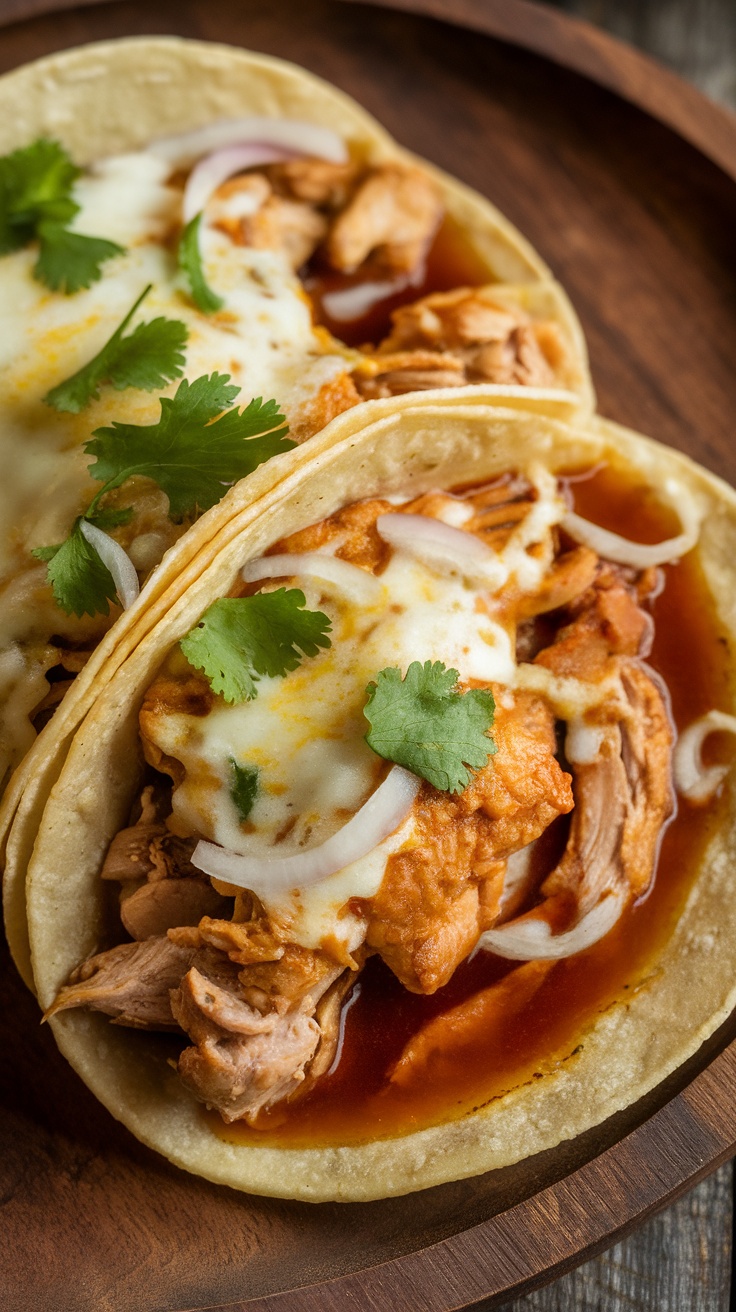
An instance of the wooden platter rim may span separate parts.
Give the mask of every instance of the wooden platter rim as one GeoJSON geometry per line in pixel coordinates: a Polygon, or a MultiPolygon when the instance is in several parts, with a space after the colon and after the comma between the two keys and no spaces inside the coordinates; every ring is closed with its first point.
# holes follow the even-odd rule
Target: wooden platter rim
{"type": "MultiPolygon", "coordinates": [[[[389,1293],[395,1311],[445,1312],[489,1299],[495,1303],[523,1293],[558,1276],[608,1246],[705,1176],[733,1153],[736,1140],[736,1089],[736,1043],[732,1043],[703,1069],[688,1086],[628,1134],[578,1168],[509,1209],[434,1244],[342,1276],[264,1296],[208,1305],[208,1312],[285,1312],[295,1306],[328,1312],[347,1306],[381,1310],[389,1293]],[[652,1160],[652,1137],[662,1152],[631,1209],[632,1196],[624,1192],[601,1199],[595,1186],[605,1165],[620,1172],[628,1156],[652,1160]],[[534,1264],[513,1235],[531,1230],[547,1244],[546,1262],[542,1266],[537,1242],[534,1264]],[[493,1248],[503,1248],[505,1274],[492,1269],[493,1248]],[[701,1129],[701,1137],[683,1138],[683,1124],[701,1129]],[[665,1147],[677,1139],[677,1156],[668,1155],[665,1147]],[[561,1214],[569,1219],[555,1229],[554,1217],[561,1214]],[[426,1259],[431,1258],[431,1284],[427,1284],[426,1259]],[[596,1199],[598,1210],[587,1204],[596,1199]]],[[[661,122],[736,180],[736,117],[659,64],[585,22],[525,0],[368,0],[368,4],[454,24],[524,48],[576,73],[613,92],[661,122]]],[[[63,0],[12,0],[2,4],[0,27],[57,11],[103,4],[107,0],[81,0],[74,6],[63,0]]],[[[353,4],[367,0],[341,0],[353,4]]]]}
{"type": "MultiPolygon", "coordinates": [[[[339,0],[343,3],[361,4],[398,11],[421,18],[431,18],[474,31],[523,48],[579,74],[622,97],[678,134],[736,181],[736,112],[714,101],[662,63],[585,20],[531,0],[339,0]]],[[[59,11],[90,7],[113,2],[105,0],[19,0],[0,0],[0,28],[59,11]]]]}
{"type": "MultiPolygon", "coordinates": [[[[554,9],[535,0],[341,0],[345,3],[366,4],[447,22],[523,48],[583,76],[623,98],[677,133],[736,181],[736,112],[714,101],[662,63],[585,20],[554,9]]],[[[104,3],[108,0],[81,0],[86,4],[104,3]]]]}

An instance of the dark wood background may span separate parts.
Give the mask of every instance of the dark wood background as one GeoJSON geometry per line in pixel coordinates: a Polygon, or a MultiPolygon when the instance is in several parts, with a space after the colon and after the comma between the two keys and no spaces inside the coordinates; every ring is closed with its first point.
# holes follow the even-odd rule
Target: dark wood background
{"type": "MultiPolygon", "coordinates": [[[[685,1197],[607,1252],[551,1285],[506,1305],[504,1312],[682,1312],[692,1309],[725,1312],[736,1303],[732,1298],[734,1247],[734,1163],[727,1163],[685,1197]]],[[[717,101],[736,109],[736,0],[546,0],[556,8],[586,20],[655,57],[717,101]]]]}
{"type": "MultiPolygon", "coordinates": [[[[729,1162],[685,1197],[609,1251],[553,1284],[508,1305],[503,1312],[651,1312],[680,1312],[686,1308],[726,1312],[731,1303],[734,1213],[733,1208],[734,1166],[729,1162]]],[[[555,7],[593,23],[654,56],[716,100],[736,109],[736,2],[732,0],[546,0],[555,7]]]]}
{"type": "MultiPolygon", "coordinates": [[[[673,369],[667,392],[656,392],[655,356],[647,357],[647,302],[636,304],[644,317],[630,342],[625,319],[612,299],[607,323],[599,316],[600,236],[608,233],[613,261],[620,247],[616,185],[637,201],[632,232],[663,261],[651,268],[651,287],[662,279],[678,249],[686,269],[684,298],[703,305],[716,270],[732,261],[735,208],[722,209],[727,193],[716,169],[687,148],[678,158],[677,175],[643,177],[640,163],[649,151],[656,174],[658,151],[668,151],[668,134],[657,125],[620,113],[612,99],[574,84],[576,119],[569,100],[561,103],[548,134],[563,133],[566,143],[544,166],[554,176],[556,212],[551,233],[502,170],[489,183],[468,174],[475,163],[471,138],[464,138],[465,153],[456,159],[440,136],[428,143],[420,111],[428,65],[443,51],[448,81],[467,86],[481,124],[484,63],[503,80],[503,69],[517,69],[518,84],[508,75],[491,128],[500,132],[504,114],[517,126],[530,160],[542,137],[534,120],[536,88],[544,83],[546,72],[511,52],[499,54],[479,45],[476,60],[467,41],[429,25],[414,45],[410,22],[387,16],[367,29],[364,44],[388,67],[399,49],[407,70],[407,87],[391,86],[390,73],[376,79],[372,107],[398,136],[493,194],[532,238],[572,288],[588,332],[603,409],[687,449],[700,419],[714,446],[697,451],[703,460],[734,481],[736,459],[730,455],[736,406],[722,403],[734,390],[733,277],[708,300],[701,329],[712,336],[716,320],[724,330],[723,358],[709,363],[713,394],[705,410],[692,399],[689,379],[673,369]],[[583,157],[600,194],[590,209],[591,231],[572,225],[578,246],[564,248],[558,229],[582,204],[575,175],[583,157]],[[627,160],[627,138],[619,136],[619,122],[646,138],[640,160],[627,160]],[[586,138],[586,111],[597,114],[601,168],[586,138]],[[688,210],[686,192],[699,198],[688,210]],[[656,230],[666,233],[660,250],[656,230]]],[[[731,1281],[732,1169],[726,1165],[694,1191],[605,1254],[553,1284],[508,1304],[505,1312],[625,1312],[726,1312],[731,1281]]],[[[563,0],[555,7],[591,19],[640,45],[724,100],[736,101],[736,5],[730,0],[563,0]]],[[[39,1064],[29,1058],[26,1084],[21,1086],[6,1060],[7,1092],[2,1105],[15,1116],[19,1142],[8,1145],[17,1177],[0,1203],[34,1202],[36,1222],[43,1215],[45,1152],[53,1169],[63,1166],[69,1208],[82,1207],[106,1131],[105,1113],[89,1111],[90,1132],[72,1130],[73,1078],[38,1087],[39,1064]],[[69,1125],[59,1136],[49,1102],[69,1084],[69,1125]],[[32,1132],[35,1149],[23,1157],[21,1137],[32,1132]]],[[[111,6],[107,14],[81,10],[6,30],[0,41],[0,65],[7,67],[50,49],[110,34],[170,30],[227,40],[228,33],[205,0],[182,0],[182,4],[152,2],[111,6]]],[[[232,41],[259,46],[268,5],[232,4],[232,41]]],[[[0,0],[0,20],[65,8],[65,0],[0,0]]],[[[123,1169],[146,1174],[146,1154],[115,1132],[123,1169]]],[[[304,62],[328,76],[317,31],[304,41],[304,62]]],[[[62,1250],[53,1252],[57,1269],[74,1270],[74,1254],[62,1251],[72,1230],[58,1229],[62,1250]]],[[[721,141],[721,158],[736,149],[728,126],[713,120],[721,141]]],[[[109,1312],[138,1312],[130,1302],[104,1302],[109,1312]]],[[[636,278],[620,278],[610,286],[636,294],[636,278]]],[[[437,12],[438,4],[398,2],[398,7],[437,12]]],[[[710,139],[705,110],[692,131],[710,139]]],[[[311,1304],[305,1293],[292,1296],[296,1312],[311,1304]]],[[[344,17],[343,28],[359,34],[361,20],[344,17]]],[[[0,1020],[16,1043],[18,1033],[7,1013],[0,1020]]],[[[26,1287],[39,1286],[28,1255],[26,1287]]],[[[459,108],[449,127],[467,131],[459,108]]],[[[370,1307],[393,1307],[388,1282],[385,1303],[371,1301],[370,1307]]],[[[65,1306],[74,1307],[74,1289],[64,1288],[65,1306]]],[[[182,1178],[172,1172],[172,1205],[182,1178]]],[[[176,1263],[176,1254],[161,1251],[161,1264],[176,1263]]],[[[327,7],[305,0],[305,14],[327,7]]],[[[457,2],[456,10],[472,11],[472,1],[457,2]]],[[[26,1306],[50,1312],[54,1302],[26,1306]]],[[[694,368],[708,370],[708,361],[697,358],[694,368]]],[[[299,48],[278,51],[299,59],[299,48]]],[[[675,339],[666,343],[677,361],[675,339]]],[[[349,87],[362,99],[363,86],[349,87]]],[[[41,1042],[32,1034],[29,1049],[41,1042]]]]}

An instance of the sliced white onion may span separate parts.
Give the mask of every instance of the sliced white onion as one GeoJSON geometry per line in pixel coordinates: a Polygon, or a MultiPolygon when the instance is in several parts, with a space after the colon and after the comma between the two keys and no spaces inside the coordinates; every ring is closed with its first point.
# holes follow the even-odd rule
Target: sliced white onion
{"type": "Polygon", "coordinates": [[[334,322],[347,323],[362,318],[377,304],[404,288],[407,284],[406,278],[393,281],[383,281],[367,282],[326,293],[322,298],[323,308],[334,322]]]}
{"type": "Polygon", "coordinates": [[[604,559],[642,569],[659,566],[682,557],[695,546],[699,535],[699,520],[693,519],[684,532],[673,538],[652,545],[635,543],[584,519],[570,511],[563,517],[561,524],[565,531],[576,541],[588,546],[604,559]]]}
{"type": "Polygon", "coordinates": [[[414,514],[387,514],[378,517],[376,527],[380,536],[392,546],[406,551],[433,567],[442,570],[455,570],[469,580],[488,586],[499,587],[506,579],[506,570],[496,554],[474,534],[446,523],[433,517],[414,514]]]}
{"type": "Polygon", "coordinates": [[[736,717],[713,709],[695,721],[680,735],[674,751],[673,766],[676,789],[683,797],[696,802],[704,802],[710,799],[731,769],[730,765],[716,765],[706,768],[703,763],[701,753],[704,740],[714,731],[736,732],[736,717]]]}
{"type": "Polygon", "coordinates": [[[348,150],[342,137],[329,128],[297,120],[253,116],[247,118],[221,120],[195,130],[153,142],[147,149],[152,154],[167,161],[173,168],[188,168],[204,156],[231,146],[244,145],[252,142],[282,148],[295,154],[317,157],[336,164],[348,162],[348,150]]]}
{"type": "Polygon", "coordinates": [[[295,157],[296,152],[261,142],[254,142],[224,148],[206,156],[197,163],[187,179],[182,204],[183,222],[188,223],[203,210],[213,193],[230,177],[251,167],[270,164],[295,157]]]}
{"type": "Polygon", "coordinates": [[[507,858],[502,891],[499,906],[501,917],[512,901],[517,900],[519,895],[532,878],[533,872],[533,855],[538,840],[534,840],[507,858]]]}
{"type": "Polygon", "coordinates": [[[123,609],[127,609],[138,598],[140,587],[137,572],[130,558],[119,544],[107,534],[94,525],[83,519],[80,525],[80,530],[87,541],[96,551],[103,563],[109,570],[114,582],[117,594],[123,609]]]}
{"type": "Polygon", "coordinates": [[[418,778],[398,765],[394,766],[382,784],[345,826],[319,846],[286,857],[259,857],[242,855],[205,841],[199,841],[192,857],[192,863],[207,874],[267,897],[308,887],[319,882],[368,854],[395,830],[408,814],[422,782],[418,778]]]}
{"type": "Polygon", "coordinates": [[[624,902],[622,893],[613,893],[605,897],[570,930],[558,935],[553,934],[547,921],[533,915],[513,921],[497,929],[486,931],[480,938],[478,946],[504,958],[515,960],[546,960],[566,958],[581,952],[596,943],[610,931],[622,913],[624,902]]]}
{"type": "Polygon", "coordinates": [[[602,726],[590,725],[586,723],[582,716],[577,716],[568,721],[565,742],[565,755],[570,763],[576,765],[584,765],[593,764],[598,758],[607,733],[602,726]]]}
{"type": "Polygon", "coordinates": [[[265,579],[307,576],[335,585],[339,590],[358,603],[369,604],[377,602],[383,590],[383,585],[375,575],[339,558],[317,552],[310,552],[301,554],[281,554],[258,558],[247,563],[240,572],[245,582],[255,582],[265,579]]]}

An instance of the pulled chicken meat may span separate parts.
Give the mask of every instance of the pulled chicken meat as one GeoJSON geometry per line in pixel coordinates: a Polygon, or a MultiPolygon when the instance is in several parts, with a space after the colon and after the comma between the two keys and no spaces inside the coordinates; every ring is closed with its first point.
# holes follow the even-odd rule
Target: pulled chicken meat
{"type": "Polygon", "coordinates": [[[385,397],[413,390],[486,382],[505,385],[552,386],[566,351],[559,327],[551,321],[535,321],[519,306],[493,300],[493,288],[461,288],[453,291],[434,293],[392,312],[392,330],[355,374],[356,384],[365,398],[385,397]]]}
{"type": "Polygon", "coordinates": [[[392,276],[412,273],[422,262],[442,219],[444,206],[438,188],[422,169],[400,163],[380,164],[359,172],[355,164],[340,165],[307,158],[273,165],[262,171],[245,173],[222,184],[208,204],[208,218],[237,243],[255,248],[282,250],[294,271],[304,266],[319,247],[320,256],[332,270],[352,273],[369,260],[392,276]]]}

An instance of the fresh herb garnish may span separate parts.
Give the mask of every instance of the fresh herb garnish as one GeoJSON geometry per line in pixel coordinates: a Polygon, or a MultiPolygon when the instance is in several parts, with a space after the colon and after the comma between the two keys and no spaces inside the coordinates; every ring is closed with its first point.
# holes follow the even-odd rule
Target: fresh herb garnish
{"type": "Polygon", "coordinates": [[[282,676],[298,667],[303,656],[316,656],[320,648],[330,648],[331,640],[326,636],[332,624],[324,612],[305,610],[306,600],[301,590],[281,588],[273,592],[256,594],[250,597],[217,599],[207,610],[198,624],[181,642],[181,647],[189,663],[204,672],[213,690],[231,704],[256,698],[259,676],[282,676]]]}
{"type": "Polygon", "coordinates": [[[472,777],[470,770],[484,767],[497,748],[487,734],[493,723],[495,704],[491,692],[477,689],[460,692],[457,688],[459,673],[438,661],[416,662],[410,664],[404,680],[398,668],[385,668],[368,687],[364,714],[371,726],[365,740],[377,754],[402,766],[426,780],[439,790],[458,793],[467,787],[472,777]]]}
{"type": "Polygon", "coordinates": [[[211,289],[205,278],[199,240],[200,228],[203,215],[201,211],[186,225],[181,236],[178,249],[179,266],[186,277],[192,299],[197,307],[204,313],[211,314],[223,307],[225,301],[211,289]]]}
{"type": "Polygon", "coordinates": [[[100,265],[108,259],[123,252],[123,248],[114,242],[69,231],[68,225],[81,209],[71,196],[71,187],[81,172],[58,142],[42,138],[31,145],[0,158],[0,255],[26,247],[33,240],[39,240],[39,256],[33,270],[34,276],[52,290],[73,293],[99,279],[101,275],[100,265]]]}
{"type": "Polygon", "coordinates": [[[241,821],[246,821],[250,815],[258,790],[259,771],[257,767],[246,765],[242,766],[231,757],[230,762],[232,774],[232,781],[230,789],[230,796],[237,810],[241,821]]]}
{"type": "MultiPolygon", "coordinates": [[[[216,374],[180,383],[174,398],[161,398],[161,417],[157,424],[141,426],[117,423],[96,430],[84,450],[96,458],[88,472],[103,484],[83,517],[104,531],[130,520],[131,511],[100,508],[101,498],[136,474],[155,480],[169,498],[169,513],[174,520],[208,509],[222,498],[228,487],[274,455],[291,449],[295,444],[286,438],[288,428],[276,402],[253,399],[242,412],[232,405],[240,389],[229,383],[229,376],[216,374]]],[[[68,613],[107,613],[105,598],[115,594],[102,593],[102,562],[80,533],[78,519],[67,542],[34,550],[35,557],[49,561],[49,577],[57,604],[68,613]],[[85,569],[90,582],[87,591],[84,585],[85,569]],[[84,544],[84,551],[76,541],[79,536],[84,544]]]]}
{"type": "Polygon", "coordinates": [[[59,605],[67,612],[79,616],[109,613],[109,602],[119,603],[112,575],[93,546],[88,542],[81,531],[82,517],[78,517],[69,536],[62,544],[35,549],[32,554],[37,558],[48,562],[47,576],[59,605]]]}
{"type": "Polygon", "coordinates": [[[91,401],[98,399],[101,383],[108,382],[119,391],[132,387],[151,392],[182,376],[185,360],[184,351],[188,338],[188,330],[183,322],[162,317],[138,325],[130,335],[124,336],[125,330],[139,307],[152,288],[150,283],[138,298],[119,326],[102,348],[90,361],[73,375],[49,391],[44,398],[45,403],[59,411],[78,413],[91,401]]]}
{"type": "Polygon", "coordinates": [[[161,419],[154,425],[114,424],[94,430],[93,438],[85,444],[85,452],[96,457],[88,472],[104,484],[94,501],[134,475],[145,475],[158,483],[169,499],[171,517],[177,519],[194,512],[200,513],[217,503],[231,484],[252,472],[256,467],[273,456],[291,449],[295,444],[286,438],[288,428],[275,400],[253,399],[242,412],[232,405],[241,389],[229,383],[229,375],[213,373],[210,377],[203,376],[190,383],[183,379],[173,398],[161,397],[161,419]]]}

